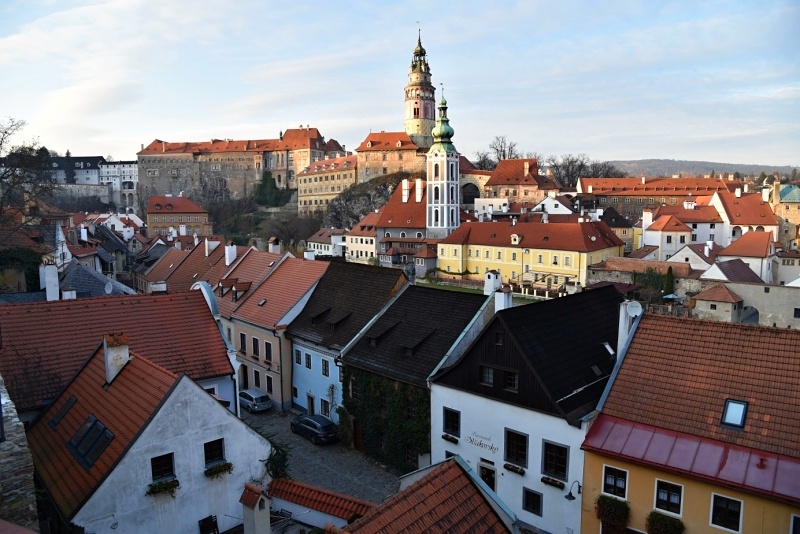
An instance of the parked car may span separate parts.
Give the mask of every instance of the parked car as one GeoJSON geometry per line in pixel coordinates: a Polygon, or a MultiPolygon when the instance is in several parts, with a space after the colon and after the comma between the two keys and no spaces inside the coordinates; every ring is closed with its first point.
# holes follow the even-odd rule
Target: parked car
{"type": "Polygon", "coordinates": [[[241,407],[247,409],[249,413],[265,411],[272,407],[272,403],[267,393],[260,389],[253,387],[239,392],[239,399],[241,407]]]}
{"type": "Polygon", "coordinates": [[[290,422],[290,427],[293,432],[306,437],[314,444],[327,443],[335,440],[337,435],[337,427],[331,420],[321,415],[302,415],[297,417],[290,422]]]}

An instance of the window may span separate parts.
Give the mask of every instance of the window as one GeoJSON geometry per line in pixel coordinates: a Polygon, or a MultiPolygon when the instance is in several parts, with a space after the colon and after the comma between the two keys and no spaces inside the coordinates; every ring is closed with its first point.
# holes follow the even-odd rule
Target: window
{"type": "Polygon", "coordinates": [[[76,432],[68,443],[68,448],[80,465],[88,471],[108,445],[113,440],[114,436],[95,416],[89,415],[87,419],[76,432]]]}
{"type": "Polygon", "coordinates": [[[523,510],[527,511],[539,516],[542,516],[542,502],[543,498],[542,494],[534,491],[527,488],[523,488],[523,502],[522,506],[523,510]]]}
{"type": "Polygon", "coordinates": [[[329,361],[325,359],[322,359],[322,375],[326,377],[330,376],[329,375],[329,361]]]}
{"type": "Polygon", "coordinates": [[[603,493],[611,495],[625,499],[627,490],[627,471],[609,466],[604,466],[603,493]]]}
{"type": "Polygon", "coordinates": [[[246,351],[246,334],[242,333],[240,333],[240,352],[245,353],[246,351]]]}
{"type": "Polygon", "coordinates": [[[630,204],[631,200],[630,197],[626,197],[624,200],[625,205],[626,204],[630,204]]]}
{"type": "Polygon", "coordinates": [[[292,394],[293,398],[298,398],[298,391],[297,387],[293,386],[292,389],[292,394]]]}
{"type": "Polygon", "coordinates": [[[682,491],[682,486],[664,481],[656,480],[656,502],[655,507],[660,510],[680,515],[681,513],[682,491]]]}
{"type": "Polygon", "coordinates": [[[684,235],[680,235],[682,236],[679,236],[679,243],[684,244],[686,240],[684,235]]]}
{"type": "Polygon", "coordinates": [[[504,389],[506,390],[515,392],[518,391],[518,385],[519,377],[518,373],[514,372],[506,371],[504,374],[504,389]]]}
{"type": "Polygon", "coordinates": [[[544,441],[543,453],[542,470],[543,474],[567,481],[568,453],[568,447],[550,442],[544,441]]]}
{"type": "Polygon", "coordinates": [[[495,332],[495,345],[500,346],[502,346],[504,341],[504,332],[495,332]]]}
{"type": "Polygon", "coordinates": [[[260,354],[260,342],[258,338],[253,337],[252,340],[252,356],[256,358],[258,358],[260,354]]]}
{"type": "Polygon", "coordinates": [[[206,467],[216,464],[221,463],[225,461],[224,452],[224,438],[219,439],[204,443],[204,447],[205,463],[206,467]]]}
{"type": "Polygon", "coordinates": [[[509,429],[505,429],[505,461],[525,467],[527,467],[527,459],[528,437],[527,435],[509,429]]]}
{"type": "Polygon", "coordinates": [[[740,529],[740,519],[741,515],[742,501],[733,499],[720,495],[712,494],[711,524],[715,526],[730,530],[738,533],[740,529]]]}
{"type": "Polygon", "coordinates": [[[794,308],[793,313],[794,318],[800,318],[800,308],[794,308]]]}
{"type": "Polygon", "coordinates": [[[261,387],[260,372],[256,369],[253,370],[254,376],[254,387],[259,388],[261,387]]]}
{"type": "Polygon", "coordinates": [[[301,353],[297,348],[295,351],[295,363],[299,365],[301,364],[301,353]]]}
{"type": "Polygon", "coordinates": [[[569,267],[571,263],[570,258],[569,256],[565,256],[564,259],[564,266],[569,267]]]}
{"type": "Polygon", "coordinates": [[[695,233],[691,234],[691,240],[692,242],[696,242],[697,240],[697,235],[698,234],[695,233]]]}
{"type": "Polygon", "coordinates": [[[747,410],[748,404],[744,401],[735,400],[727,398],[722,418],[722,424],[728,426],[739,428],[743,428],[747,410]]]}
{"type": "Polygon", "coordinates": [[[320,399],[320,410],[322,415],[326,417],[330,417],[330,404],[328,400],[324,399],[320,399]]]}
{"type": "Polygon", "coordinates": [[[73,395],[64,403],[55,415],[49,422],[50,427],[55,428],[66,415],[73,406],[77,402],[77,398],[73,395]]]}
{"type": "Polygon", "coordinates": [[[666,243],[672,243],[672,236],[666,236],[666,243]]]}
{"type": "Polygon", "coordinates": [[[790,534],[800,534],[800,515],[793,515],[791,525],[790,534]]]}
{"type": "Polygon", "coordinates": [[[543,255],[541,254],[539,254],[537,259],[539,264],[542,264],[543,262],[543,255]]]}
{"type": "Polygon", "coordinates": [[[272,347],[270,342],[266,341],[264,342],[265,352],[265,358],[266,362],[271,362],[272,360],[272,347]]]}
{"type": "Polygon", "coordinates": [[[444,409],[444,423],[443,428],[445,433],[458,437],[460,436],[460,412],[446,407],[444,409]]]}
{"type": "Polygon", "coordinates": [[[267,393],[272,394],[273,392],[273,378],[269,374],[265,374],[266,378],[267,393]]]}
{"type": "Polygon", "coordinates": [[[405,448],[405,453],[406,461],[409,465],[417,467],[419,460],[418,454],[413,447],[407,445],[405,448]]]}
{"type": "Polygon", "coordinates": [[[711,310],[715,310],[717,309],[717,305],[715,304],[710,304],[710,308],[711,310]]]}
{"type": "Polygon", "coordinates": [[[311,355],[307,353],[305,355],[305,367],[309,369],[311,369],[311,355]]]}
{"type": "Polygon", "coordinates": [[[490,367],[480,366],[479,370],[480,372],[480,384],[492,386],[494,382],[493,378],[494,374],[494,369],[490,367]]]}
{"type": "Polygon", "coordinates": [[[156,457],[151,458],[151,469],[152,479],[154,483],[159,481],[171,479],[175,478],[174,470],[173,453],[170,453],[156,457]]]}

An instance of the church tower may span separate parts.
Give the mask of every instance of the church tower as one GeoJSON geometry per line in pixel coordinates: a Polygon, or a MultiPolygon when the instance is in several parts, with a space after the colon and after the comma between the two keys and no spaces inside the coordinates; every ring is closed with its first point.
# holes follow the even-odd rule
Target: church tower
{"type": "Polygon", "coordinates": [[[421,36],[418,34],[418,42],[413,54],[409,75],[409,82],[405,89],[404,129],[414,143],[421,148],[429,148],[433,142],[432,133],[435,123],[435,89],[431,82],[431,76],[425,50],[421,44],[421,36]]]}
{"type": "Polygon", "coordinates": [[[459,160],[460,156],[452,142],[454,131],[450,125],[447,115],[447,103],[443,95],[439,104],[439,115],[432,131],[433,143],[427,154],[427,211],[426,215],[427,237],[433,239],[441,239],[447,236],[459,226],[460,222],[459,160]]]}

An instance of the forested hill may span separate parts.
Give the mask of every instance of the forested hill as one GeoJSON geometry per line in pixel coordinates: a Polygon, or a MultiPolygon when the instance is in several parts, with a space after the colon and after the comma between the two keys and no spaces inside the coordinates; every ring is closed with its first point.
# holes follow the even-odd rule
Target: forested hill
{"type": "Polygon", "coordinates": [[[616,167],[627,172],[629,176],[671,176],[680,174],[687,177],[714,173],[723,174],[738,172],[743,176],[759,176],[762,171],[769,175],[776,171],[783,175],[791,175],[793,166],[778,166],[754,164],[736,164],[715,162],[660,159],[644,159],[645,160],[609,161],[616,167]]]}

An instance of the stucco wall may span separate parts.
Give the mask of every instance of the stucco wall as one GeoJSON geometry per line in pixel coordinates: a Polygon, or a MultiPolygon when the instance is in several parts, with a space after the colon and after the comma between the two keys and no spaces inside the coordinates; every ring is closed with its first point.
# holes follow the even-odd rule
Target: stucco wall
{"type": "Polygon", "coordinates": [[[242,422],[188,378],[184,376],[150,423],[107,478],[72,521],[94,533],[119,534],[197,532],[199,519],[216,514],[220,532],[242,523],[242,509],[239,499],[245,482],[264,476],[264,460],[268,458],[271,448],[269,442],[242,422]],[[148,486],[152,482],[151,459],[168,453],[174,454],[174,475],[181,482],[174,499],[167,495],[145,496],[148,486]],[[214,479],[205,476],[204,443],[224,437],[225,459],[233,464],[233,472],[214,479]]]}
{"type": "Polygon", "coordinates": [[[323,349],[307,343],[300,343],[294,342],[292,349],[292,382],[298,393],[297,398],[293,398],[293,406],[308,414],[308,407],[309,395],[313,396],[314,413],[321,414],[320,408],[322,399],[327,400],[331,405],[331,411],[328,417],[338,424],[337,407],[342,405],[342,384],[339,379],[341,370],[334,362],[335,353],[323,349]],[[322,359],[328,361],[329,376],[322,376],[322,359]],[[296,363],[294,354],[297,349],[301,352],[300,364],[296,363]],[[332,404],[328,392],[331,385],[335,389],[332,404]],[[306,354],[310,355],[311,361],[311,369],[306,367],[306,354]]]}

